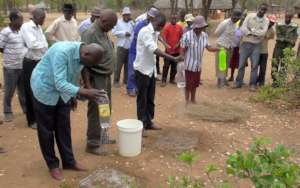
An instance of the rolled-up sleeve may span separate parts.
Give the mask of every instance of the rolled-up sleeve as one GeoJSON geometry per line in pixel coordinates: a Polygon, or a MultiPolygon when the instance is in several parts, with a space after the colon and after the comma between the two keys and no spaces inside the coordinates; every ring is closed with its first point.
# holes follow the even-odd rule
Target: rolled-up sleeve
{"type": "Polygon", "coordinates": [[[60,92],[64,94],[68,95],[72,97],[75,97],[79,91],[80,88],[79,87],[74,85],[67,81],[67,68],[68,56],[62,52],[60,52],[55,54],[53,60],[52,65],[54,81],[56,89],[60,92]]]}
{"type": "Polygon", "coordinates": [[[158,42],[154,41],[153,35],[152,37],[153,34],[149,32],[142,32],[144,33],[140,33],[139,36],[143,42],[145,46],[150,52],[154,53],[154,51],[158,49],[157,43],[158,42]]]}

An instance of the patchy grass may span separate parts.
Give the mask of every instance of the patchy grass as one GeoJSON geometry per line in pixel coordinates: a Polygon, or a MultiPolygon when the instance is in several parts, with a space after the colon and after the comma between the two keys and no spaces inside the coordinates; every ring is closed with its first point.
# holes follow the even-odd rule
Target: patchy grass
{"type": "Polygon", "coordinates": [[[236,122],[243,121],[249,118],[249,113],[247,107],[241,106],[236,104],[228,103],[220,103],[204,102],[202,103],[188,106],[186,110],[186,115],[190,118],[196,120],[201,120],[213,122],[236,122]]]}

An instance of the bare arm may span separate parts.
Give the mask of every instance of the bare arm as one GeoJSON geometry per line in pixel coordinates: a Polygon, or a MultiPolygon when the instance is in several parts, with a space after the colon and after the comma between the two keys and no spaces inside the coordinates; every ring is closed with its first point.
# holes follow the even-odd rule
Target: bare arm
{"type": "Polygon", "coordinates": [[[170,48],[170,47],[167,43],[160,34],[158,40],[166,47],[164,48],[168,48],[166,49],[170,48]]]}
{"type": "Polygon", "coordinates": [[[154,55],[155,54],[159,56],[167,59],[173,61],[178,61],[178,58],[175,57],[168,54],[164,52],[158,48],[154,51],[154,55]]]}
{"type": "Polygon", "coordinates": [[[220,49],[221,48],[215,47],[209,45],[205,48],[210,52],[218,52],[220,49]]]}

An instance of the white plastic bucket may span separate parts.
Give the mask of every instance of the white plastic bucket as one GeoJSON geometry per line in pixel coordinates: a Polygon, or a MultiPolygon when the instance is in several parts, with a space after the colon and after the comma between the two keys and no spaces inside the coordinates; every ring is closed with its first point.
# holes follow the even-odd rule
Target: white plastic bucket
{"type": "Polygon", "coordinates": [[[126,119],[117,122],[118,132],[118,137],[119,153],[121,156],[128,157],[133,157],[138,155],[141,153],[142,143],[142,136],[143,124],[141,121],[134,119],[126,119]]]}

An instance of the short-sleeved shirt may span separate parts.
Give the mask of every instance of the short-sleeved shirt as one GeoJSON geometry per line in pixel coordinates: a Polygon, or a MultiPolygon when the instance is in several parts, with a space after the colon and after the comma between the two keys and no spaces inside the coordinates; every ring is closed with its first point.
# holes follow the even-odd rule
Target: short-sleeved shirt
{"type": "Polygon", "coordinates": [[[191,30],[184,34],[181,40],[181,47],[186,49],[185,54],[184,60],[185,62],[185,69],[189,71],[195,72],[199,72],[201,70],[202,60],[204,52],[204,49],[209,45],[208,41],[208,37],[207,33],[203,32],[198,36],[195,34],[194,30],[191,30]]]}
{"type": "Polygon", "coordinates": [[[236,27],[235,22],[234,24],[230,18],[229,18],[220,23],[215,31],[215,33],[218,37],[217,42],[218,45],[229,49],[230,48],[234,48],[236,45],[236,38],[235,33],[236,27]]]}
{"type": "Polygon", "coordinates": [[[133,40],[132,38],[131,44],[129,49],[129,53],[132,54],[136,54],[136,48],[138,35],[141,29],[145,27],[149,24],[148,20],[144,19],[146,20],[143,20],[136,24],[135,28],[134,26],[133,40]]]}
{"type": "Polygon", "coordinates": [[[81,42],[57,42],[50,48],[37,65],[33,71],[31,78],[31,86],[33,93],[34,97],[40,102],[46,105],[55,106],[61,97],[66,104],[71,98],[76,96],[79,90],[78,82],[80,77],[83,66],[80,62],[80,50],[81,42]]]}
{"type": "Polygon", "coordinates": [[[134,62],[134,70],[136,70],[145,75],[150,76],[148,77],[156,76],[156,61],[154,53],[155,50],[158,49],[158,45],[157,45],[159,33],[154,30],[152,23],[151,23],[146,26],[146,27],[142,28],[138,35],[137,44],[137,51],[136,58],[134,62]]]}
{"type": "Polygon", "coordinates": [[[164,29],[163,32],[163,37],[167,44],[172,48],[166,49],[166,51],[169,54],[176,54],[180,53],[180,45],[176,47],[177,44],[179,43],[183,33],[183,31],[182,27],[177,24],[173,25],[171,24],[167,24],[164,29]]]}
{"type": "Polygon", "coordinates": [[[3,67],[7,68],[8,69],[21,69],[23,68],[22,63],[27,50],[26,49],[21,35],[19,31],[14,31],[9,27],[5,27],[0,33],[0,46],[3,50],[3,67]]]}

